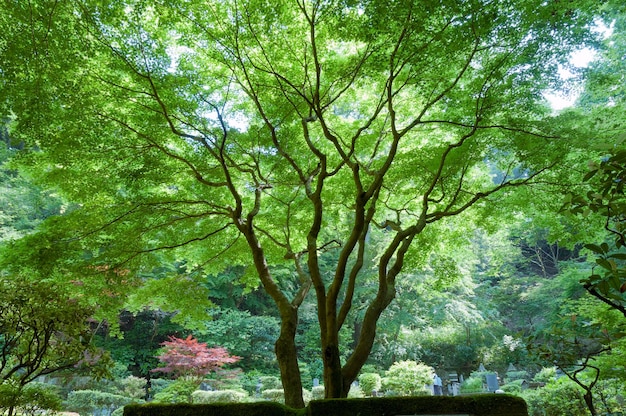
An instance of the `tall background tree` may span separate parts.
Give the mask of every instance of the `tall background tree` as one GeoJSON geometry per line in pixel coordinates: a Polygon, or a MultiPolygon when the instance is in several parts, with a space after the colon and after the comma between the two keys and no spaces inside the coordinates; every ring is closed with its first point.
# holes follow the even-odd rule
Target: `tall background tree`
{"type": "Polygon", "coordinates": [[[104,5],[94,1],[44,1],[5,3],[1,19],[2,94],[1,107],[12,134],[32,151],[22,158],[32,175],[49,184],[75,205],[46,226],[47,238],[31,239],[27,259],[40,268],[73,270],[92,293],[108,291],[112,310],[145,274],[164,261],[186,261],[187,273],[170,280],[172,291],[179,284],[188,294],[198,270],[220,271],[237,264],[244,266],[274,301],[282,323],[275,347],[288,406],[303,407],[296,343],[299,310],[311,288],[315,297],[326,397],[344,397],[373,348],[378,320],[395,296],[404,267],[424,264],[441,240],[454,238],[461,217],[464,222],[495,220],[499,201],[513,196],[517,189],[549,183],[566,184],[557,167],[576,162],[584,142],[543,104],[540,93],[558,82],[556,67],[569,51],[590,39],[587,28],[596,2],[490,1],[313,1],[170,2],[116,1],[104,5]],[[342,353],[340,333],[349,322],[357,329],[349,350],[342,353]],[[374,282],[369,292],[354,309],[358,287],[374,282]]]}

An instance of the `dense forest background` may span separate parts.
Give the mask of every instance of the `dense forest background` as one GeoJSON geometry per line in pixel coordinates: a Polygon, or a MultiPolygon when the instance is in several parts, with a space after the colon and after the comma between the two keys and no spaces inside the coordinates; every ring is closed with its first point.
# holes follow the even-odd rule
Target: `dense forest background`
{"type": "Polygon", "coordinates": [[[436,12],[410,0],[386,9],[381,2],[298,2],[275,8],[261,1],[213,9],[196,1],[177,6],[121,1],[103,9],[95,2],[6,4],[0,27],[7,29],[0,39],[0,331],[0,410],[27,413],[46,408],[108,414],[132,401],[279,400],[298,408],[311,398],[429,393],[426,387],[437,373],[447,394],[471,394],[488,390],[487,375],[497,374],[500,389],[526,398],[532,415],[595,414],[626,411],[626,227],[626,127],[626,11],[620,2],[487,2],[447,3],[436,12]],[[573,106],[553,111],[543,95],[556,90],[578,96],[573,106]],[[588,67],[576,67],[568,61],[571,52],[585,48],[595,55],[588,67]],[[189,346],[178,368],[165,358],[169,343],[189,346]]]}

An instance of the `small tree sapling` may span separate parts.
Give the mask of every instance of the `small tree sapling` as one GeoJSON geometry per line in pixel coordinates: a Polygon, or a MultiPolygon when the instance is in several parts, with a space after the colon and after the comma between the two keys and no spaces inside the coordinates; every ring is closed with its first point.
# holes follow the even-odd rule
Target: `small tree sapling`
{"type": "Polygon", "coordinates": [[[198,379],[202,379],[206,375],[219,369],[226,364],[234,363],[240,360],[241,357],[230,355],[226,349],[222,347],[208,348],[206,343],[201,343],[190,335],[183,339],[171,336],[170,340],[162,343],[164,348],[157,358],[164,366],[156,368],[151,371],[169,373],[175,378],[184,376],[198,379]]]}

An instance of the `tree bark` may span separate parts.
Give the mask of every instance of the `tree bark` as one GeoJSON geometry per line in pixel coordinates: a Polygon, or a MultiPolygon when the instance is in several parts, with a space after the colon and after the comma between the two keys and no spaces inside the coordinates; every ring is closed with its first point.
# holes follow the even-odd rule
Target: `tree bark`
{"type": "Polygon", "coordinates": [[[343,397],[346,397],[349,391],[351,383],[355,380],[359,372],[371,353],[375,338],[378,319],[393,298],[394,292],[392,291],[384,297],[378,297],[368,308],[362,323],[361,329],[356,347],[342,368],[340,382],[343,388],[343,397]]]}
{"type": "Polygon", "coordinates": [[[593,403],[593,399],[591,389],[587,390],[586,391],[584,395],[584,400],[592,416],[596,416],[597,414],[595,407],[593,403]]]}
{"type": "Polygon", "coordinates": [[[324,369],[324,375],[325,397],[328,398],[341,398],[347,396],[348,390],[344,388],[341,366],[340,355],[339,349],[337,343],[332,343],[324,347],[323,355],[324,369]]]}
{"type": "Polygon", "coordinates": [[[290,302],[273,280],[263,249],[251,225],[252,218],[250,215],[247,221],[238,221],[240,231],[244,234],[252,253],[255,267],[265,291],[270,295],[277,306],[281,319],[281,328],[279,336],[275,344],[275,351],[280,370],[286,405],[293,408],[304,408],[305,406],[302,395],[302,383],[298,363],[295,339],[298,321],[298,308],[299,304],[290,302]]]}
{"type": "Polygon", "coordinates": [[[302,387],[301,376],[298,364],[297,353],[295,342],[295,338],[298,320],[297,307],[284,306],[279,308],[281,317],[281,328],[279,337],[275,344],[275,351],[280,370],[282,383],[285,396],[285,404],[290,407],[295,408],[304,408],[305,406],[302,395],[302,387]]]}

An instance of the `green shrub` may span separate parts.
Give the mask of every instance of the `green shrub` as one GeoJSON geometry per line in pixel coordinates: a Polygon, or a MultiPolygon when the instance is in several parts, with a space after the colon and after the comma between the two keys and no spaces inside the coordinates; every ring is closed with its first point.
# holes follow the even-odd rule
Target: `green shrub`
{"type": "Polygon", "coordinates": [[[62,401],[58,391],[54,386],[48,384],[35,382],[30,383],[24,386],[20,389],[16,384],[9,382],[4,382],[0,384],[0,414],[12,407],[19,408],[19,413],[23,415],[34,415],[46,410],[53,411],[61,410],[62,401]]]}
{"type": "MultiPolygon", "coordinates": [[[[285,400],[284,394],[284,390],[282,389],[275,389],[263,390],[261,393],[261,397],[266,400],[278,403],[284,404],[285,400]]],[[[308,390],[304,389],[302,391],[304,403],[308,403],[312,398],[312,393],[308,390]]]]}
{"type": "Polygon", "coordinates": [[[264,416],[306,416],[384,415],[457,414],[471,414],[475,416],[528,416],[525,402],[521,398],[504,394],[485,394],[465,397],[430,396],[416,397],[348,399],[336,399],[313,401],[309,403],[307,409],[292,409],[274,402],[267,401],[250,403],[186,404],[179,404],[175,405],[165,404],[129,405],[125,407],[125,416],[264,416]]]}
{"type": "Polygon", "coordinates": [[[261,392],[261,396],[263,399],[278,403],[284,403],[284,390],[282,389],[267,389],[269,390],[264,390],[261,392]]]}
{"type": "Polygon", "coordinates": [[[359,385],[363,393],[367,396],[371,396],[373,391],[380,391],[382,384],[382,380],[381,376],[377,373],[363,373],[358,377],[359,385]]]}
{"type": "Polygon", "coordinates": [[[477,393],[483,391],[483,377],[469,377],[461,384],[460,389],[462,393],[477,393]]]}
{"type": "Polygon", "coordinates": [[[77,390],[69,393],[65,404],[66,410],[77,412],[82,415],[86,414],[90,414],[99,409],[105,408],[113,410],[130,403],[142,403],[143,400],[131,398],[111,393],[94,390],[77,390]]]}
{"type": "Polygon", "coordinates": [[[522,383],[525,381],[522,379],[518,379],[520,380],[515,380],[509,383],[508,383],[501,386],[499,388],[507,393],[516,394],[521,393],[522,389],[522,383]]]}
{"type": "Polygon", "coordinates": [[[527,403],[530,416],[560,415],[577,416],[586,416],[590,413],[584,401],[583,390],[567,378],[562,378],[549,383],[545,387],[535,390],[525,390],[521,395],[527,403]]]}
{"type": "Polygon", "coordinates": [[[550,367],[546,368],[543,368],[534,376],[533,381],[546,383],[551,381],[556,380],[556,367],[550,367]]]}
{"type": "Polygon", "coordinates": [[[145,389],[147,380],[143,378],[137,377],[131,375],[131,376],[126,377],[115,381],[116,388],[116,392],[121,395],[132,398],[138,399],[142,399],[146,393],[145,389]]]}
{"type": "Polygon", "coordinates": [[[241,387],[249,393],[249,395],[254,395],[257,393],[257,389],[259,382],[259,378],[263,376],[259,371],[253,370],[254,371],[245,372],[239,376],[239,380],[241,387]]]}
{"type": "Polygon", "coordinates": [[[435,373],[433,368],[424,364],[408,360],[394,363],[386,373],[386,375],[382,380],[382,386],[385,391],[393,392],[394,395],[421,395],[429,393],[426,386],[432,384],[434,373],[435,373]]]}
{"type": "Polygon", "coordinates": [[[364,364],[361,369],[361,373],[380,373],[379,369],[374,365],[372,364],[364,364]]]}
{"type": "Polygon", "coordinates": [[[124,412],[124,410],[125,406],[122,406],[113,411],[110,416],[123,416],[124,412]]]}
{"type": "Polygon", "coordinates": [[[521,398],[505,394],[480,394],[469,396],[438,396],[379,398],[347,399],[333,399],[309,402],[309,414],[313,416],[373,415],[400,415],[467,414],[478,416],[528,416],[525,402],[521,398]]]}
{"type": "Polygon", "coordinates": [[[509,383],[516,380],[528,380],[529,376],[527,372],[525,371],[510,371],[506,373],[506,378],[508,383],[509,383]]]}
{"type": "Polygon", "coordinates": [[[323,385],[319,385],[312,388],[311,393],[312,400],[321,400],[325,398],[325,389],[323,385]]]}
{"type": "Polygon", "coordinates": [[[191,395],[199,387],[199,381],[194,378],[187,378],[181,377],[170,384],[157,393],[153,395],[153,401],[161,403],[191,403],[191,395]]]}
{"type": "Polygon", "coordinates": [[[205,404],[154,404],[152,403],[140,406],[134,405],[125,406],[125,416],[211,416],[219,415],[220,416],[305,416],[307,412],[303,409],[295,410],[275,402],[267,401],[262,402],[246,403],[227,403],[205,404]]]}
{"type": "Polygon", "coordinates": [[[128,369],[128,365],[119,361],[117,361],[113,360],[113,363],[110,369],[110,375],[115,379],[122,379],[132,375],[131,373],[128,369]]]}
{"type": "Polygon", "coordinates": [[[151,379],[150,382],[150,393],[152,397],[162,391],[168,386],[175,382],[173,380],[157,378],[155,379],[151,379]]]}
{"type": "Polygon", "coordinates": [[[196,390],[191,395],[193,404],[194,403],[208,404],[213,403],[237,403],[246,401],[249,397],[247,393],[242,391],[231,390],[227,390],[205,391],[196,390]]]}
{"type": "Polygon", "coordinates": [[[261,385],[261,390],[273,390],[282,389],[283,387],[281,381],[278,377],[272,376],[263,376],[259,378],[261,385]]]}

